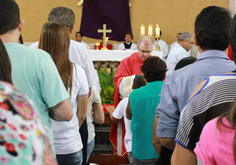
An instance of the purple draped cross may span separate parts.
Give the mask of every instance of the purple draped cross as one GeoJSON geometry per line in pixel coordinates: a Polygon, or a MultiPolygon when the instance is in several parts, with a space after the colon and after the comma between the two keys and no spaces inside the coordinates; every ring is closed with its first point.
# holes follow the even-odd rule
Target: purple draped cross
{"type": "Polygon", "coordinates": [[[83,11],[82,15],[80,31],[82,32],[84,36],[96,39],[100,39],[103,35],[102,33],[98,33],[97,30],[99,29],[103,29],[103,24],[107,24],[107,29],[112,29],[112,33],[107,33],[107,37],[111,37],[110,40],[120,41],[124,41],[124,36],[126,32],[130,32],[132,34],[131,28],[130,17],[129,4],[129,0],[84,0],[83,7],[83,11]]]}

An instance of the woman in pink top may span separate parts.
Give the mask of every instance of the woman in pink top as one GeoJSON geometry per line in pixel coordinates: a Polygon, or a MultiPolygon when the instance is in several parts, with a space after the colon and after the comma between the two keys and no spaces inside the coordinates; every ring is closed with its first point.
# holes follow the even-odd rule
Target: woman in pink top
{"type": "Polygon", "coordinates": [[[194,150],[195,153],[204,165],[217,165],[215,164],[224,165],[232,165],[236,164],[235,161],[236,157],[235,152],[236,148],[236,144],[234,143],[235,139],[236,120],[236,103],[233,110],[228,112],[232,114],[233,115],[228,115],[216,118],[210,121],[205,125],[201,134],[199,142],[194,150]],[[233,127],[230,121],[232,121],[230,120],[234,121],[232,122],[234,126],[233,127]],[[228,117],[226,116],[230,116],[229,120],[227,119],[228,117]]]}

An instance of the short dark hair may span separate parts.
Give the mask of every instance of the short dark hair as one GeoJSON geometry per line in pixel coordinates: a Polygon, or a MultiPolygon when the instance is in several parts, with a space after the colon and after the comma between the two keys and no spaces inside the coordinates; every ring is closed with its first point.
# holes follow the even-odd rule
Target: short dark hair
{"type": "Polygon", "coordinates": [[[162,36],[162,31],[160,31],[160,36],[162,36]]]}
{"type": "Polygon", "coordinates": [[[7,33],[8,31],[16,29],[18,27],[20,20],[20,13],[19,8],[17,4],[14,0],[0,0],[0,35],[7,33]]]}
{"type": "Polygon", "coordinates": [[[61,23],[67,26],[68,30],[69,30],[73,27],[75,19],[75,15],[73,11],[71,9],[64,7],[57,7],[53,8],[50,12],[48,16],[48,21],[56,21],[61,23]]]}
{"type": "Polygon", "coordinates": [[[235,14],[232,21],[230,33],[230,40],[232,52],[232,54],[235,64],[236,62],[236,14],[235,14]]]}
{"type": "Polygon", "coordinates": [[[176,65],[174,70],[177,70],[182,68],[190,64],[194,63],[194,62],[198,59],[192,56],[190,56],[188,57],[182,58],[176,65]]]}
{"type": "Polygon", "coordinates": [[[146,83],[144,79],[144,77],[141,73],[141,75],[136,75],[133,81],[133,89],[137,89],[141,87],[146,85],[146,83]]]}
{"type": "Polygon", "coordinates": [[[196,39],[199,45],[202,50],[214,50],[212,49],[219,50],[224,50],[228,47],[230,39],[230,31],[231,19],[232,21],[230,14],[228,10],[224,8],[215,6],[210,6],[205,8],[204,8],[196,18],[195,23],[195,31],[196,39]]]}
{"type": "Polygon", "coordinates": [[[126,32],[125,35],[126,37],[126,35],[130,35],[132,38],[132,34],[130,32],[126,32]]]}
{"type": "Polygon", "coordinates": [[[176,34],[178,35],[176,36],[181,35],[183,34],[180,32],[176,34]]]}
{"type": "Polygon", "coordinates": [[[77,32],[76,32],[75,36],[77,36],[78,32],[81,36],[82,37],[83,37],[83,33],[79,31],[77,32]]]}
{"type": "Polygon", "coordinates": [[[142,71],[147,82],[160,81],[164,80],[166,71],[166,66],[165,62],[158,57],[156,56],[152,56],[148,58],[144,61],[142,68],[141,66],[141,71],[142,71]]]}

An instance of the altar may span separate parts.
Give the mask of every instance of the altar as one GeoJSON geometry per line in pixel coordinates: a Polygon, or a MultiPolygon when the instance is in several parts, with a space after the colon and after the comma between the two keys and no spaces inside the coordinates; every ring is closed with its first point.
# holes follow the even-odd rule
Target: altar
{"type": "MultiPolygon", "coordinates": [[[[88,50],[89,53],[92,59],[95,69],[105,68],[109,68],[112,70],[116,70],[118,67],[121,61],[125,58],[129,56],[133,53],[137,51],[135,50],[129,50],[125,51],[121,50],[88,50]]],[[[162,51],[152,51],[151,54],[153,56],[157,56],[163,59],[162,56],[162,51]]]]}
{"type": "MultiPolygon", "coordinates": [[[[92,59],[92,61],[116,61],[120,62],[121,61],[125,58],[131,55],[133,53],[138,51],[134,50],[125,50],[127,51],[119,50],[88,50],[90,55],[91,55],[92,59]]],[[[162,51],[152,51],[151,54],[153,56],[157,56],[161,58],[162,60],[162,51]]]]}

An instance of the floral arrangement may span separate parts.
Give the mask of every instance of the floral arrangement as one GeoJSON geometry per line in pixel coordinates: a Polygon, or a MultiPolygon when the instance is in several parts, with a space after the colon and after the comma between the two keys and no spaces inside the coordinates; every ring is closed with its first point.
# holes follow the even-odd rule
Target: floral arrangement
{"type": "Polygon", "coordinates": [[[101,94],[100,92],[101,100],[103,105],[108,104],[114,104],[113,98],[114,86],[114,81],[113,83],[114,76],[116,71],[113,71],[109,72],[105,69],[103,68],[99,68],[101,69],[97,71],[99,78],[101,89],[101,94]]]}

